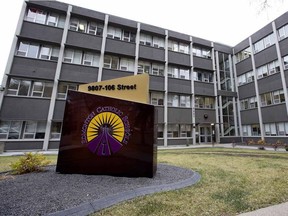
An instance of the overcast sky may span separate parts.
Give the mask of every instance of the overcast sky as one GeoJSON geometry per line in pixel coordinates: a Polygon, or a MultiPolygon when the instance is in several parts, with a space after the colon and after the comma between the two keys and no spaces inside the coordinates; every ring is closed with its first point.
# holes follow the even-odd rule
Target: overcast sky
{"type": "MultiPolygon", "coordinates": [[[[167,29],[225,44],[233,46],[237,44],[288,10],[288,0],[269,0],[271,6],[266,10],[259,14],[259,0],[181,0],[175,1],[153,0],[138,1],[132,0],[62,0],[60,1],[121,17],[153,25],[167,29]]],[[[23,0],[7,0],[3,6],[0,16],[2,29],[0,43],[0,79],[2,80],[16,27],[23,2],[23,0]]]]}

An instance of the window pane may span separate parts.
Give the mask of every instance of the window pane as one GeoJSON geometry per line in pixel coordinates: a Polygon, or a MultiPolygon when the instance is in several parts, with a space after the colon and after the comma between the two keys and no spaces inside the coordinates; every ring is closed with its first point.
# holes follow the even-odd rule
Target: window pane
{"type": "Polygon", "coordinates": [[[29,49],[27,55],[27,57],[36,58],[37,58],[38,54],[38,49],[40,48],[36,45],[31,45],[30,43],[29,49]]]}
{"type": "Polygon", "coordinates": [[[73,63],[77,64],[81,64],[82,52],[77,50],[75,50],[74,53],[73,63]]]}
{"type": "Polygon", "coordinates": [[[53,86],[52,83],[45,83],[44,94],[43,92],[43,97],[47,97],[50,98],[52,93],[53,86]]]}
{"type": "Polygon", "coordinates": [[[44,139],[45,136],[46,122],[38,122],[37,124],[37,128],[35,136],[35,139],[44,139]]]}
{"type": "Polygon", "coordinates": [[[20,84],[20,86],[18,94],[19,95],[27,96],[28,95],[31,83],[32,82],[28,81],[22,80],[20,84]]]}
{"type": "Polygon", "coordinates": [[[48,59],[46,60],[50,59],[50,57],[51,47],[48,47],[44,46],[41,48],[41,52],[40,57],[42,59],[48,59]]]}
{"type": "Polygon", "coordinates": [[[19,139],[20,133],[22,122],[18,121],[12,121],[11,124],[9,133],[8,138],[9,139],[19,139]]]}

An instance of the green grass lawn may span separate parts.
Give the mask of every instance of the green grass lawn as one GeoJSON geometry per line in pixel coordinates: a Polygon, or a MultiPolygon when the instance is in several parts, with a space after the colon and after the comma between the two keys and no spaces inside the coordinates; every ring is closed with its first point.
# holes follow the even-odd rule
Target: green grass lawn
{"type": "Polygon", "coordinates": [[[180,216],[191,215],[195,216],[206,215],[212,216],[221,215],[233,215],[288,201],[288,154],[285,152],[281,153],[256,150],[226,149],[214,148],[198,149],[172,150],[162,150],[158,151],[158,162],[174,165],[191,169],[200,173],[202,177],[199,183],[193,186],[174,191],[159,193],[138,198],[125,202],[119,204],[112,207],[93,214],[94,216],[105,215],[125,215],[138,216],[147,215],[180,216]]]}
{"type": "MultiPolygon", "coordinates": [[[[169,150],[158,150],[158,163],[165,163],[191,169],[200,173],[202,177],[200,181],[196,185],[178,190],[153,194],[127,201],[93,214],[93,216],[108,215],[138,216],[147,215],[180,216],[191,215],[228,216],[233,215],[288,201],[288,152],[278,152],[255,150],[212,148],[199,148],[197,149],[169,150]]],[[[10,170],[9,164],[19,158],[14,156],[12,157],[0,157],[0,171],[10,170]]],[[[58,156],[46,156],[55,165],[58,156]]]]}

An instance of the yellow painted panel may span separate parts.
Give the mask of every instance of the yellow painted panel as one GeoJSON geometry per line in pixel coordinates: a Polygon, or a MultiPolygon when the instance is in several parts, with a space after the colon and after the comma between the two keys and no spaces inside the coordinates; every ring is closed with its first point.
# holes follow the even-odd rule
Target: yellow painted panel
{"type": "Polygon", "coordinates": [[[149,104],[149,74],[139,74],[141,75],[130,76],[97,82],[86,84],[80,85],[78,91],[93,94],[105,96],[132,101],[149,104]]]}

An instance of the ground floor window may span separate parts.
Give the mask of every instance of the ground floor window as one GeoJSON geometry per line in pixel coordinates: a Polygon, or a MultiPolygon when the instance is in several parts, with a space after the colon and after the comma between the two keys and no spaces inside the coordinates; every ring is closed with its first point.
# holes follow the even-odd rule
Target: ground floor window
{"type": "Polygon", "coordinates": [[[44,121],[0,121],[0,139],[44,139],[45,135],[46,126],[46,122],[44,121]]]}

